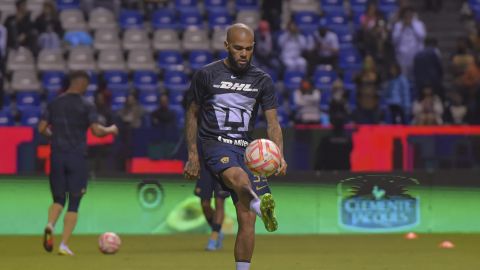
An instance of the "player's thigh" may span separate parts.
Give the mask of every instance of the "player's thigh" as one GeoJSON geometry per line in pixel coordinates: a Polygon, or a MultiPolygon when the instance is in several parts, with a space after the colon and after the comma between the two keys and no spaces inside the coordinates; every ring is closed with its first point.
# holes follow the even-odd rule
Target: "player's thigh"
{"type": "Polygon", "coordinates": [[[66,173],[67,173],[65,161],[65,154],[59,153],[52,151],[51,155],[50,166],[50,172],[49,177],[50,189],[53,196],[64,196],[67,189],[67,177],[66,173]]]}
{"type": "Polygon", "coordinates": [[[67,179],[68,187],[68,191],[73,194],[82,194],[86,192],[88,176],[88,170],[87,159],[86,155],[80,154],[70,154],[67,159],[68,165],[67,163],[68,170],[67,179]]]}
{"type": "Polygon", "coordinates": [[[242,157],[241,168],[245,171],[248,176],[248,178],[252,187],[253,191],[259,196],[263,195],[267,193],[271,193],[271,191],[269,187],[268,180],[266,177],[255,176],[248,168],[243,160],[243,155],[242,157]]]}

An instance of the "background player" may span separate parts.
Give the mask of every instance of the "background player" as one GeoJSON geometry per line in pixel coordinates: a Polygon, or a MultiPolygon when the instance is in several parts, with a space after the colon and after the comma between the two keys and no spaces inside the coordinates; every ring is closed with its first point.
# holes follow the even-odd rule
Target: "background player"
{"type": "Polygon", "coordinates": [[[39,132],[51,138],[51,154],[50,185],[53,201],[48,210],[48,222],[44,231],[43,247],[50,253],[53,249],[53,235],[54,227],[68,199],[68,209],[64,219],[64,226],[61,243],[59,247],[59,255],[74,255],[67,245],[76,225],[78,216],[78,208],[82,197],[86,191],[88,173],[86,155],[87,155],[86,134],[89,127],[95,136],[101,137],[110,134],[119,134],[116,125],[105,127],[99,124],[96,110],[93,104],[86,100],[83,96],[89,84],[89,77],[87,73],[82,71],[78,71],[71,74],[70,79],[70,85],[66,92],[57,97],[49,104],[38,126],[39,132]]]}
{"type": "Polygon", "coordinates": [[[275,204],[266,180],[254,177],[246,167],[243,159],[245,148],[252,139],[251,135],[259,105],[263,109],[267,123],[267,136],[280,147],[282,155],[282,162],[277,174],[286,174],[287,165],[283,157],[283,142],[282,133],[277,116],[277,102],[275,90],[271,78],[266,73],[250,64],[252,58],[254,46],[254,35],[252,30],[244,24],[234,24],[228,28],[225,46],[228,53],[227,59],[214,62],[197,71],[193,78],[190,89],[193,93],[193,101],[189,104],[186,115],[186,137],[188,148],[188,160],[185,167],[185,177],[195,179],[199,177],[200,164],[199,158],[203,159],[207,167],[221,179],[220,183],[231,193],[237,211],[238,229],[234,252],[237,270],[249,270],[254,247],[255,214],[261,217],[268,231],[275,231],[278,226],[274,211],[275,204]],[[199,142],[198,146],[202,155],[197,152],[197,138],[199,142]]]}

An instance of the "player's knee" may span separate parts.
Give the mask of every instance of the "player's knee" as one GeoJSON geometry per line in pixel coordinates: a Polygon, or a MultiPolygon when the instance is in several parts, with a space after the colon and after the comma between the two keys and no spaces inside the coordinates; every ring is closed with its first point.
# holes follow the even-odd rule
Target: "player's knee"
{"type": "Polygon", "coordinates": [[[83,195],[81,194],[71,194],[70,192],[68,207],[68,212],[78,212],[79,207],[80,203],[81,200],[83,195]]]}
{"type": "Polygon", "coordinates": [[[66,200],[65,195],[53,195],[53,199],[54,203],[61,205],[63,207],[65,204],[66,200]]]}
{"type": "Polygon", "coordinates": [[[209,210],[211,209],[211,205],[210,200],[201,200],[201,207],[205,210],[209,210]]]}

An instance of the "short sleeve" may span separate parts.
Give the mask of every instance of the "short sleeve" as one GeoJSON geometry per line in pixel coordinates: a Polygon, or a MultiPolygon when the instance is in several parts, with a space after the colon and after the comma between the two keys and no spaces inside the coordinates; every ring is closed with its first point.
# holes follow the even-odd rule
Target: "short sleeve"
{"type": "Polygon", "coordinates": [[[195,101],[196,104],[201,104],[203,103],[206,90],[206,86],[207,84],[206,82],[208,78],[206,72],[202,70],[198,70],[193,76],[189,90],[190,94],[189,99],[187,104],[190,104],[191,101],[195,101]]]}
{"type": "Polygon", "coordinates": [[[89,125],[93,124],[94,123],[98,123],[99,121],[99,119],[96,107],[95,105],[89,102],[87,102],[88,114],[88,121],[89,125]]]}
{"type": "Polygon", "coordinates": [[[261,102],[262,110],[265,111],[271,109],[276,109],[278,106],[278,104],[276,92],[273,82],[270,76],[266,75],[264,80],[262,90],[263,88],[263,93],[261,96],[260,104],[261,102]]]}

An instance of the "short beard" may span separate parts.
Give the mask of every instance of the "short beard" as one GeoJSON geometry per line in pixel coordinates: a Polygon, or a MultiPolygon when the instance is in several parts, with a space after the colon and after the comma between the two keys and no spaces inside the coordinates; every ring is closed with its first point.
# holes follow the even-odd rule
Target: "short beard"
{"type": "Polygon", "coordinates": [[[232,68],[236,71],[239,72],[243,72],[247,70],[250,65],[251,59],[246,63],[245,67],[239,67],[232,54],[229,51],[228,55],[227,60],[232,68]]]}

